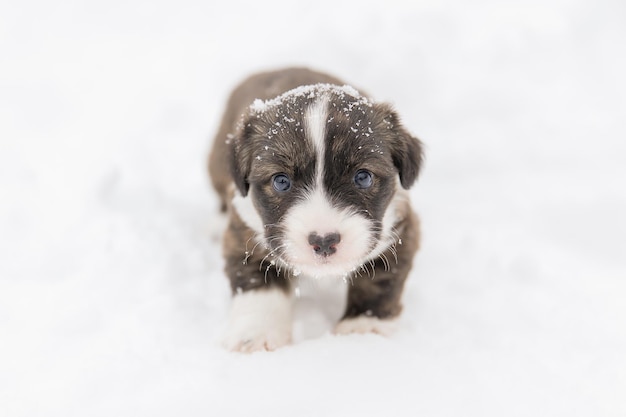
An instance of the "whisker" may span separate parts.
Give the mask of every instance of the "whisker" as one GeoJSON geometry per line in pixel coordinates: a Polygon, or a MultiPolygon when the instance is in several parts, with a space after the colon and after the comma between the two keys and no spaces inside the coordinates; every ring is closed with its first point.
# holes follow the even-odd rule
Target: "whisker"
{"type": "Polygon", "coordinates": [[[372,271],[371,279],[374,279],[376,273],[375,264],[373,260],[370,260],[369,263],[371,267],[372,271]]]}
{"type": "Polygon", "coordinates": [[[389,263],[387,258],[385,254],[383,253],[382,252],[379,256],[379,257],[382,261],[384,266],[384,270],[387,271],[389,271],[389,263]]]}
{"type": "Polygon", "coordinates": [[[398,264],[398,259],[396,247],[395,243],[389,247],[389,250],[392,254],[395,260],[395,263],[398,264]]]}
{"type": "Polygon", "coordinates": [[[360,270],[362,269],[362,265],[357,268],[355,268],[354,273],[360,277],[362,277],[360,270]]]}
{"type": "Polygon", "coordinates": [[[252,239],[253,239],[258,236],[255,234],[252,236],[246,241],[245,246],[245,257],[243,261],[243,264],[247,264],[248,259],[251,257],[254,252],[254,251],[259,243],[255,244],[251,251],[248,250],[248,245],[252,239]]]}
{"type": "MultiPolygon", "coordinates": [[[[277,251],[286,245],[281,245],[269,251],[268,252],[260,261],[259,266],[259,272],[262,268],[263,264],[267,259],[268,257],[272,256],[276,256],[276,251],[277,251]]],[[[270,261],[270,265],[272,265],[272,261],[270,261]]],[[[275,265],[275,261],[273,261],[274,263],[275,265]]]]}

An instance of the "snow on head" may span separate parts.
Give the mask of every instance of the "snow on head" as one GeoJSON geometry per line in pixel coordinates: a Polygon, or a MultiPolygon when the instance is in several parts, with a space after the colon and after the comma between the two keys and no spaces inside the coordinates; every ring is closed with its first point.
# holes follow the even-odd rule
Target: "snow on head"
{"type": "Polygon", "coordinates": [[[266,110],[267,106],[266,101],[264,101],[260,99],[255,99],[250,108],[253,112],[262,112],[266,110]]]}
{"type": "MultiPolygon", "coordinates": [[[[364,116],[368,108],[374,106],[374,101],[362,95],[354,88],[347,85],[343,86],[325,83],[320,83],[309,85],[299,86],[276,97],[268,100],[257,99],[252,102],[245,113],[241,117],[238,128],[240,129],[248,118],[263,119],[265,123],[255,125],[258,134],[262,135],[271,140],[277,135],[286,131],[295,132],[302,135],[304,131],[303,119],[299,116],[304,116],[310,106],[321,100],[332,104],[337,110],[342,112],[347,116],[355,111],[360,111],[364,116]]],[[[360,126],[353,126],[361,131],[366,126],[360,126]]],[[[326,120],[329,124],[334,118],[330,117],[326,120]]]]}
{"type": "Polygon", "coordinates": [[[363,96],[354,88],[348,85],[341,86],[332,84],[322,83],[300,86],[279,95],[278,97],[267,100],[256,99],[249,107],[250,113],[258,115],[281,106],[284,104],[293,105],[301,98],[313,99],[317,97],[328,95],[334,95],[339,97],[340,99],[345,100],[346,96],[360,104],[364,104],[371,105],[373,101],[363,96]]]}

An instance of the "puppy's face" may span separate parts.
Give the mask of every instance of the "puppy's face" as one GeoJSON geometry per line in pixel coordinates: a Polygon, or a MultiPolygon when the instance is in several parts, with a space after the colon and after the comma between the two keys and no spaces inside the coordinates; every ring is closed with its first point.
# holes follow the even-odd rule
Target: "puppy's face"
{"type": "Polygon", "coordinates": [[[409,188],[417,177],[421,160],[421,147],[419,141],[408,134],[400,125],[397,116],[387,105],[374,103],[351,88],[317,84],[296,89],[268,102],[257,101],[250,108],[232,142],[231,172],[239,193],[234,200],[234,206],[241,218],[254,230],[270,252],[268,260],[288,266],[295,276],[301,272],[312,276],[345,275],[360,268],[396,242],[393,226],[397,220],[396,203],[403,196],[397,187],[409,188]]]}

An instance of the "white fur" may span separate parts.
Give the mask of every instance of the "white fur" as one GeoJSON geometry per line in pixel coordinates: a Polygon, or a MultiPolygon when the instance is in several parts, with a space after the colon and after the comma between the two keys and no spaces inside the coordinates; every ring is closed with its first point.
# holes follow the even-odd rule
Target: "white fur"
{"type": "Polygon", "coordinates": [[[334,333],[342,335],[357,333],[358,334],[374,333],[386,336],[391,336],[397,329],[397,319],[381,319],[377,317],[365,316],[359,316],[357,317],[345,319],[339,322],[335,328],[334,333]]]}
{"type": "MultiPolygon", "coordinates": [[[[408,198],[408,192],[396,185],[396,193],[386,210],[382,220],[382,230],[378,242],[371,242],[374,238],[371,232],[371,222],[359,213],[348,209],[340,210],[332,206],[322,188],[317,188],[308,194],[307,197],[290,209],[283,220],[286,232],[284,255],[285,262],[300,272],[313,277],[329,276],[345,276],[369,261],[377,258],[392,245],[399,243],[393,227],[399,219],[397,211],[400,204],[408,198]],[[337,252],[326,258],[317,257],[308,242],[308,236],[312,231],[322,236],[329,233],[339,233],[342,239],[336,246],[337,252]],[[370,249],[374,243],[374,248],[370,249]]],[[[391,265],[396,259],[385,260],[391,265]]]]}
{"type": "Polygon", "coordinates": [[[265,289],[261,290],[254,290],[235,295],[232,302],[228,326],[222,342],[223,346],[231,351],[250,352],[262,350],[274,350],[291,342],[292,328],[292,302],[290,296],[278,289],[265,289]]]}
{"type": "MultiPolygon", "coordinates": [[[[400,220],[399,216],[397,212],[399,205],[409,199],[408,192],[404,189],[397,186],[397,179],[396,181],[396,191],[392,199],[383,216],[382,223],[382,232],[376,246],[369,255],[367,259],[375,259],[384,252],[391,246],[400,242],[397,241],[398,238],[393,228],[396,223],[400,220]]],[[[395,260],[388,260],[395,263],[395,260]]]]}
{"type": "Polygon", "coordinates": [[[263,221],[260,216],[253,203],[252,189],[250,189],[247,197],[242,197],[238,190],[235,190],[232,204],[237,213],[247,226],[256,232],[262,235],[264,232],[263,221]]]}
{"type": "Polygon", "coordinates": [[[285,216],[283,223],[286,231],[284,255],[286,262],[299,271],[314,277],[329,275],[338,276],[346,275],[364,262],[371,244],[370,222],[361,215],[348,210],[339,210],[331,205],[322,190],[316,189],[300,202],[291,207],[285,216]],[[326,258],[317,256],[308,242],[308,236],[312,231],[321,236],[331,233],[339,233],[342,238],[336,246],[336,253],[326,258]]]}
{"type": "Polygon", "coordinates": [[[325,137],[328,114],[328,99],[324,94],[307,109],[305,117],[305,124],[307,133],[307,137],[313,144],[316,154],[316,187],[321,189],[324,171],[325,145],[325,137]]]}

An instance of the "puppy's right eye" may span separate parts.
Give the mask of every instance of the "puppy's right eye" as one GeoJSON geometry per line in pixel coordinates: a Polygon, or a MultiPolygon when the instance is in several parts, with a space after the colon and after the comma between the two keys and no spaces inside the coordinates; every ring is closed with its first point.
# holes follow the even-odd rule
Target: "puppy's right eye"
{"type": "Polygon", "coordinates": [[[357,171],[354,177],[354,182],[358,189],[366,189],[371,187],[373,182],[373,175],[369,170],[361,169],[357,171]]]}
{"type": "Polygon", "coordinates": [[[281,174],[275,174],[272,178],[272,180],[273,186],[276,191],[283,192],[288,191],[291,187],[291,182],[288,176],[285,174],[279,173],[281,174]]]}

